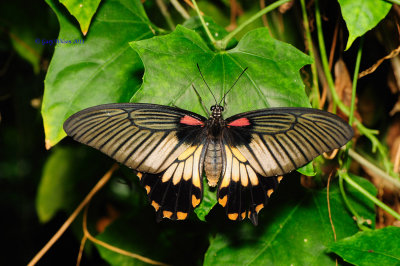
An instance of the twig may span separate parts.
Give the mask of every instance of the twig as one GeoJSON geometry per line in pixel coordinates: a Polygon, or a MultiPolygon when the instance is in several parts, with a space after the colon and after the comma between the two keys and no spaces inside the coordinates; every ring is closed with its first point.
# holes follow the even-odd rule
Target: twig
{"type": "Polygon", "coordinates": [[[108,171],[98,182],[74,211],[60,228],[53,236],[48,242],[35,256],[28,264],[28,266],[32,266],[36,264],[43,256],[54,244],[62,235],[75,219],[81,211],[91,200],[96,193],[108,182],[112,175],[115,170],[118,169],[119,165],[115,163],[108,171]]]}
{"type": "MultiPolygon", "coordinates": [[[[337,239],[336,234],[336,233],[334,225],[332,218],[330,204],[330,199],[329,195],[330,183],[333,171],[329,175],[328,179],[327,188],[327,200],[328,210],[329,218],[333,233],[334,237],[334,238],[335,243],[337,239]]],[[[336,265],[338,265],[338,260],[336,257],[336,265]]]]}
{"type": "Polygon", "coordinates": [[[330,204],[329,191],[330,187],[330,183],[332,175],[332,171],[329,175],[328,179],[327,188],[327,200],[328,210],[329,218],[331,225],[334,237],[335,243],[336,241],[336,233],[332,218],[330,204]]]}
{"type": "Polygon", "coordinates": [[[87,225],[87,220],[88,206],[87,206],[84,211],[83,216],[83,223],[82,223],[84,235],[85,237],[94,243],[119,254],[134,258],[149,264],[158,265],[169,265],[164,263],[156,261],[128,251],[119,248],[97,239],[93,236],[92,236],[88,230],[87,225]]]}
{"type": "Polygon", "coordinates": [[[358,76],[359,79],[374,72],[383,62],[384,60],[393,58],[394,57],[398,55],[400,51],[400,46],[397,47],[397,48],[392,51],[386,56],[378,60],[374,65],[367,69],[361,72],[358,76]]]}
{"type": "Polygon", "coordinates": [[[76,265],[79,266],[80,266],[80,265],[82,258],[84,247],[87,240],[87,239],[86,235],[83,235],[81,242],[79,251],[77,259],[77,261],[76,265]]]}
{"type": "Polygon", "coordinates": [[[173,30],[175,29],[175,26],[170,14],[164,2],[164,0],[156,0],[156,2],[159,8],[167,23],[170,29],[173,30]]]}
{"type": "Polygon", "coordinates": [[[181,15],[185,20],[186,18],[186,20],[190,18],[190,15],[189,14],[183,6],[176,0],[170,0],[171,3],[175,8],[181,15]]]}

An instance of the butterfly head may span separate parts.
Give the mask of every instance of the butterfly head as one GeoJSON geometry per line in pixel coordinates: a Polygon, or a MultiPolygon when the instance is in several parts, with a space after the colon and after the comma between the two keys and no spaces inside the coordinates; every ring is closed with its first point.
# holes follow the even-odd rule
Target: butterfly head
{"type": "Polygon", "coordinates": [[[218,118],[221,117],[223,110],[224,112],[224,107],[220,105],[216,105],[218,104],[211,106],[210,111],[212,112],[211,116],[214,118],[218,118]]]}

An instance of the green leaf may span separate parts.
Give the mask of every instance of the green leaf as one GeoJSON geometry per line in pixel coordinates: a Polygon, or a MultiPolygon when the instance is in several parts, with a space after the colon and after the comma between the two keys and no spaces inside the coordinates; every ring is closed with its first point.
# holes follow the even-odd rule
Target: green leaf
{"type": "Polygon", "coordinates": [[[224,115],[228,116],[245,111],[268,107],[287,106],[310,106],[304,87],[299,74],[299,69],[306,64],[311,63],[310,58],[290,45],[278,41],[270,37],[266,29],[260,29],[252,31],[245,35],[235,48],[225,51],[215,52],[211,50],[200,36],[194,31],[178,26],[176,30],[170,34],[141,41],[131,42],[131,46],[138,52],[145,66],[144,82],[141,87],[132,98],[130,102],[145,102],[169,105],[174,105],[202,114],[206,114],[199,101],[197,96],[192,87],[192,83],[199,92],[208,109],[215,101],[205,85],[196,67],[197,62],[207,82],[212,89],[218,101],[222,98],[223,94],[231,87],[245,67],[249,68],[232,90],[226,97],[227,107],[224,115]]]}
{"type": "Polygon", "coordinates": [[[396,227],[387,227],[382,229],[377,230],[360,232],[355,235],[334,243],[329,246],[330,250],[342,257],[347,262],[357,265],[400,265],[400,228],[396,227]]]}
{"type": "MultiPolygon", "coordinates": [[[[140,76],[143,69],[143,65],[135,52],[129,48],[128,41],[137,40],[153,36],[153,31],[139,0],[107,0],[102,3],[92,24],[90,33],[82,44],[57,44],[45,81],[45,90],[42,108],[42,112],[46,137],[46,146],[50,148],[63,138],[65,134],[62,128],[63,122],[72,114],[84,108],[104,103],[128,102],[141,82],[140,76]]],[[[60,30],[59,39],[69,40],[82,39],[81,34],[70,20],[70,16],[61,10],[60,5],[54,0],[46,0],[57,16],[60,23],[60,30]]]]}
{"type": "Polygon", "coordinates": [[[354,0],[338,0],[341,8],[342,15],[346,23],[347,28],[349,32],[349,36],[348,41],[346,46],[346,50],[350,48],[355,39],[363,35],[368,31],[375,27],[388,13],[392,5],[391,3],[381,0],[364,0],[360,1],[354,0]]]}
{"type": "MultiPolygon", "coordinates": [[[[195,17],[192,17],[185,21],[186,22],[182,25],[186,27],[193,30],[200,35],[203,40],[205,40],[211,49],[213,48],[213,43],[212,45],[211,41],[206,33],[204,28],[198,16],[195,17]]],[[[228,31],[224,28],[217,24],[209,17],[203,17],[209,29],[215,40],[221,40],[226,36],[228,35],[228,31]]],[[[227,46],[228,48],[232,47],[237,44],[237,40],[233,38],[229,43],[227,46]]]]}
{"type": "Polygon", "coordinates": [[[68,10],[78,21],[83,35],[86,35],[88,31],[91,20],[97,9],[99,5],[101,0],[84,0],[86,1],[80,0],[60,0],[60,4],[61,2],[68,10]]]}
{"type": "MultiPolygon", "coordinates": [[[[124,250],[149,259],[173,265],[198,265],[208,244],[207,233],[203,224],[195,223],[188,221],[171,221],[165,220],[159,223],[155,222],[154,211],[152,207],[147,206],[146,211],[137,209],[132,211],[129,216],[123,216],[106,228],[104,232],[95,237],[106,243],[124,250]]],[[[149,265],[142,261],[134,258],[117,253],[102,246],[96,245],[101,257],[111,265],[149,265]]]]}
{"type": "MultiPolygon", "coordinates": [[[[292,175],[284,178],[278,191],[274,193],[271,201],[266,209],[261,211],[258,227],[254,227],[249,223],[236,224],[228,227],[220,232],[212,239],[205,257],[204,265],[335,265],[335,258],[326,253],[326,247],[335,241],[330,221],[327,203],[327,191],[306,191],[298,185],[293,184],[292,175]]],[[[339,190],[337,182],[331,184],[329,193],[331,217],[334,225],[337,239],[342,239],[358,232],[358,227],[347,211],[339,190]]],[[[349,186],[348,193],[353,196],[350,200],[358,211],[364,213],[368,219],[374,219],[375,215],[374,207],[371,202],[358,197],[353,189],[349,186]]],[[[365,178],[356,181],[366,189],[370,190],[370,184],[365,178]]]]}
{"type": "MultiPolygon", "coordinates": [[[[43,45],[42,41],[44,37],[52,35],[54,27],[51,15],[42,11],[46,8],[46,4],[42,3],[37,3],[20,0],[16,0],[11,3],[6,1],[0,1],[0,30],[3,36],[8,35],[12,45],[17,54],[32,65],[35,74],[39,74],[41,57],[45,46],[43,45]]],[[[6,45],[7,43],[3,37],[1,42],[0,49],[6,45]]],[[[3,67],[7,61],[6,56],[2,61],[3,67]]]]}
{"type": "Polygon", "coordinates": [[[299,172],[304,175],[309,176],[314,176],[316,175],[316,171],[315,171],[313,166],[313,162],[311,162],[298,169],[296,170],[299,172]]]}
{"type": "Polygon", "coordinates": [[[28,28],[19,28],[18,26],[14,26],[10,31],[11,42],[15,50],[18,54],[32,65],[34,73],[38,74],[40,69],[40,61],[44,46],[41,42],[42,40],[38,38],[32,30],[28,28]]]}
{"type": "Polygon", "coordinates": [[[89,191],[90,189],[105,171],[105,167],[109,165],[104,161],[105,157],[96,151],[86,147],[82,146],[77,149],[73,148],[59,147],[55,147],[45,164],[36,199],[36,208],[40,222],[48,222],[59,210],[70,211],[78,206],[78,204],[89,191]],[[96,161],[100,167],[88,167],[87,163],[90,157],[96,161]]]}
{"type": "Polygon", "coordinates": [[[203,178],[203,198],[201,203],[194,211],[199,219],[202,221],[206,221],[205,217],[210,211],[217,203],[217,189],[210,190],[210,186],[208,185],[207,180],[204,176],[203,178]]]}

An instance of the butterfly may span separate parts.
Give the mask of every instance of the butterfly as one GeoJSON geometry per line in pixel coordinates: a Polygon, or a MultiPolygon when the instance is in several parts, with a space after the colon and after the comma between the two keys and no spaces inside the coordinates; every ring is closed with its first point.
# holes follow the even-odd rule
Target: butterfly
{"type": "Polygon", "coordinates": [[[175,107],[144,103],[103,104],[85,109],[74,114],[64,122],[64,131],[75,140],[95,148],[136,171],[142,185],[146,190],[150,203],[156,211],[157,220],[164,218],[175,220],[187,219],[190,211],[198,206],[202,199],[203,185],[204,172],[210,187],[217,187],[218,203],[224,208],[229,220],[244,220],[247,216],[256,226],[258,222],[258,214],[276,189],[283,175],[303,166],[321,154],[341,147],[353,137],[353,130],[346,122],[336,115],[318,109],[289,107],[263,109],[236,114],[226,119],[222,116],[224,107],[218,102],[210,108],[208,119],[193,112],[175,107]]]}

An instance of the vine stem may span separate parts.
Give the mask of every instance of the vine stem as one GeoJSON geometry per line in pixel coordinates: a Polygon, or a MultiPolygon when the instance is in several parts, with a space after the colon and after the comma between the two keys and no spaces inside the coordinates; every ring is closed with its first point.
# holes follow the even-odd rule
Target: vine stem
{"type": "Polygon", "coordinates": [[[340,170],[339,173],[347,183],[360,192],[366,197],[373,202],[382,209],[389,213],[390,214],[395,218],[400,221],[400,214],[399,214],[392,209],[367,191],[353,180],[352,179],[348,174],[346,171],[340,170]]]}
{"type": "Polygon", "coordinates": [[[363,42],[364,38],[362,37],[361,36],[361,40],[357,54],[356,63],[354,72],[353,76],[352,93],[351,104],[350,111],[349,122],[350,126],[353,124],[354,118],[355,107],[356,91],[358,76],[362,54],[363,42]]]}
{"type": "Polygon", "coordinates": [[[286,3],[292,0],[279,0],[262,9],[236,28],[222,39],[221,42],[220,47],[221,49],[225,49],[231,39],[239,32],[248,25],[265,14],[286,3]]]}
{"type": "MultiPolygon", "coordinates": [[[[309,25],[306,7],[305,0],[300,0],[301,4],[304,28],[306,37],[309,54],[311,58],[315,58],[314,52],[314,48],[310,31],[310,27],[309,25]]],[[[320,96],[318,84],[318,78],[317,69],[315,61],[311,64],[311,70],[313,79],[313,83],[311,89],[311,102],[314,108],[318,108],[319,106],[319,102],[320,96]]]]}
{"type": "Polygon", "coordinates": [[[74,211],[64,223],[60,228],[47,243],[35,256],[28,264],[28,266],[32,266],[36,264],[43,256],[54,244],[62,235],[72,223],[85,206],[90,202],[93,197],[110,179],[114,171],[118,169],[119,165],[115,163],[107,172],[98,182],[74,211]]]}
{"type": "Polygon", "coordinates": [[[377,175],[393,184],[395,186],[399,189],[400,189],[400,181],[397,179],[392,178],[392,177],[379,168],[352,149],[350,148],[348,151],[349,156],[356,161],[376,174],[377,175]]]}
{"type": "Polygon", "coordinates": [[[217,48],[216,45],[216,41],[213,37],[204,20],[203,16],[202,16],[200,11],[196,2],[196,0],[191,0],[193,4],[194,8],[196,11],[203,26],[206,32],[206,33],[210,40],[213,45],[217,48]]]}
{"type": "Polygon", "coordinates": [[[353,207],[349,201],[345,191],[343,183],[344,175],[346,175],[348,176],[346,171],[340,170],[339,173],[339,186],[341,194],[345,204],[349,210],[356,219],[356,222],[359,228],[364,231],[370,230],[371,229],[367,227],[363,224],[364,222],[364,220],[353,207]]]}
{"type": "MultiPolygon", "coordinates": [[[[323,69],[328,85],[330,91],[333,99],[334,104],[338,106],[345,115],[350,116],[350,111],[348,107],[340,100],[338,95],[335,89],[335,87],[327,58],[322,29],[322,25],[320,12],[319,7],[319,0],[315,0],[315,16],[317,32],[320,53],[323,69]]],[[[357,118],[354,118],[354,123],[361,134],[366,136],[370,140],[372,144],[372,151],[375,152],[377,148],[379,152],[387,163],[387,155],[385,149],[375,135],[379,131],[369,129],[364,126],[357,118]]]]}

